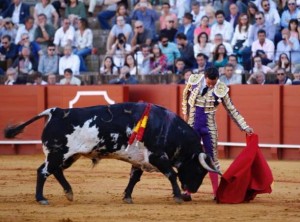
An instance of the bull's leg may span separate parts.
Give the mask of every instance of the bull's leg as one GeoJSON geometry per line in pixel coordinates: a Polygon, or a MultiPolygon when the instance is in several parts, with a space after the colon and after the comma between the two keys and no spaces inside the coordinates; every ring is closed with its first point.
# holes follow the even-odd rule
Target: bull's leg
{"type": "Polygon", "coordinates": [[[37,170],[37,180],[36,189],[36,193],[35,198],[36,196],[36,201],[43,205],[48,205],[48,201],[43,195],[43,191],[44,185],[46,180],[49,175],[46,170],[46,165],[44,162],[37,170]]]}
{"type": "Polygon", "coordinates": [[[177,182],[177,175],[175,171],[173,169],[171,164],[169,160],[166,156],[165,154],[160,155],[162,156],[154,155],[153,154],[149,156],[149,162],[154,166],[168,178],[172,186],[173,193],[175,202],[180,203],[182,203],[183,202],[180,189],[177,182]]]}
{"type": "Polygon", "coordinates": [[[130,175],[130,179],[128,184],[124,192],[124,194],[123,201],[127,203],[133,203],[131,195],[136,184],[136,183],[140,181],[140,177],[142,176],[143,172],[140,168],[135,168],[137,167],[132,166],[130,175]]]}

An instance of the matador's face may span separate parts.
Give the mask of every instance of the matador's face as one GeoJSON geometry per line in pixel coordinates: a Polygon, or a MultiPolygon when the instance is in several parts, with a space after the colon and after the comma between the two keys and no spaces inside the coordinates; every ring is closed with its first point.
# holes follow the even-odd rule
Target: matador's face
{"type": "Polygon", "coordinates": [[[206,84],[209,88],[213,88],[216,84],[218,80],[218,78],[217,78],[213,80],[208,78],[208,77],[205,78],[206,84]]]}

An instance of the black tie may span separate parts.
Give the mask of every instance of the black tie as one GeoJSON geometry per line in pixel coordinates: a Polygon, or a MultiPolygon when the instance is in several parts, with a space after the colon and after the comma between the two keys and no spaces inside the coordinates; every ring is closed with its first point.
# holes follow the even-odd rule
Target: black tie
{"type": "Polygon", "coordinates": [[[203,90],[201,94],[201,96],[204,96],[207,92],[209,87],[207,85],[203,90]]]}

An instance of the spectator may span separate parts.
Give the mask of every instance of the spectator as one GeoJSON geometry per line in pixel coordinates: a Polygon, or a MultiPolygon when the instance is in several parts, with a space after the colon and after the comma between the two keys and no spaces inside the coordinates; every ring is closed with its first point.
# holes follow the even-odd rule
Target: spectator
{"type": "Polygon", "coordinates": [[[23,25],[19,25],[17,32],[16,38],[15,40],[15,44],[20,44],[21,39],[21,35],[25,33],[28,33],[30,41],[34,41],[35,40],[34,37],[36,26],[34,24],[34,18],[30,16],[25,19],[25,24],[23,25]]]}
{"type": "Polygon", "coordinates": [[[275,49],[274,44],[270,39],[266,38],[266,31],[264,30],[259,30],[257,36],[258,34],[258,40],[254,41],[252,45],[252,56],[259,55],[261,56],[263,65],[266,65],[273,61],[274,57],[274,53],[275,49]]]}
{"type": "Polygon", "coordinates": [[[267,80],[266,82],[266,77],[264,73],[259,71],[257,72],[256,72],[251,75],[250,76],[247,81],[247,84],[256,84],[261,85],[270,84],[267,80]]]}
{"type": "Polygon", "coordinates": [[[36,67],[33,66],[34,63],[32,58],[30,48],[25,46],[22,49],[20,56],[13,62],[12,67],[18,70],[18,73],[21,74],[31,75],[33,72],[37,70],[36,67]]]}
{"type": "MultiPolygon", "coordinates": [[[[99,22],[102,29],[105,30],[109,30],[111,29],[111,25],[109,24],[109,20],[115,16],[117,7],[117,3],[121,1],[119,0],[103,0],[103,2],[101,5],[103,4],[105,6],[97,16],[99,22]]],[[[94,2],[98,0],[90,0],[90,6],[88,10],[91,13],[89,14],[93,13],[94,7],[95,9],[95,4],[91,2],[94,2]]],[[[101,3],[101,0],[100,1],[101,3]]]]}
{"type": "Polygon", "coordinates": [[[150,47],[147,45],[145,44],[141,46],[141,51],[139,51],[135,54],[135,58],[137,62],[138,72],[138,74],[142,75],[146,75],[150,74],[150,56],[151,58],[150,51],[150,47]]]}
{"type": "Polygon", "coordinates": [[[229,54],[228,60],[228,64],[234,65],[233,66],[233,71],[234,75],[239,75],[244,74],[244,67],[238,63],[238,60],[236,55],[234,54],[230,55],[229,54]]]}
{"type": "Polygon", "coordinates": [[[19,77],[18,73],[15,68],[10,67],[12,68],[8,68],[6,72],[6,79],[4,83],[4,85],[14,85],[25,84],[27,83],[26,79],[19,77]]]}
{"type": "Polygon", "coordinates": [[[248,7],[247,12],[250,24],[254,25],[256,22],[256,21],[255,17],[258,12],[259,12],[258,8],[253,2],[249,1],[248,3],[248,7]]]}
{"type": "Polygon", "coordinates": [[[113,61],[113,58],[110,56],[106,56],[103,61],[103,63],[101,67],[100,68],[100,74],[105,75],[116,75],[118,72],[118,70],[113,61]]]}
{"type": "Polygon", "coordinates": [[[39,14],[37,17],[38,21],[37,22],[37,28],[35,29],[34,38],[39,45],[40,45],[44,52],[48,45],[51,41],[52,43],[54,38],[55,32],[55,28],[50,24],[52,23],[47,24],[46,21],[46,15],[44,14],[39,14]]]}
{"type": "MultiPolygon", "coordinates": [[[[205,16],[205,12],[203,8],[201,11],[200,3],[197,1],[196,1],[192,3],[192,9],[191,13],[193,17],[193,25],[194,23],[195,27],[199,27],[201,23],[201,19],[202,21],[203,16],[205,16]]],[[[207,20],[208,22],[208,19],[207,20]]]]}
{"type": "MultiPolygon", "coordinates": [[[[205,33],[209,36],[210,36],[211,29],[208,25],[209,19],[205,14],[201,19],[201,21],[200,26],[195,28],[194,33],[194,44],[197,44],[198,42],[198,38],[200,33],[204,32],[205,33]]],[[[210,38],[207,38],[207,42],[209,39],[210,38]]]]}
{"type": "Polygon", "coordinates": [[[116,41],[112,46],[108,53],[109,55],[113,57],[114,64],[119,68],[121,68],[123,65],[124,67],[125,59],[126,55],[130,53],[131,51],[131,47],[127,42],[125,35],[122,33],[121,33],[117,36],[116,41]]]}
{"type": "Polygon", "coordinates": [[[228,60],[227,52],[225,46],[223,44],[219,44],[216,48],[214,52],[213,59],[213,66],[217,68],[221,68],[225,66],[227,64],[228,60]]]}
{"type": "Polygon", "coordinates": [[[254,73],[261,72],[265,74],[273,72],[271,71],[273,70],[269,67],[264,65],[263,66],[262,59],[259,55],[257,55],[253,57],[253,63],[254,67],[253,65],[251,72],[250,70],[250,73],[254,73]]]}
{"type": "Polygon", "coordinates": [[[159,19],[160,29],[161,30],[166,29],[169,21],[173,21],[173,28],[176,28],[178,23],[176,14],[171,12],[170,9],[171,7],[169,3],[168,2],[164,2],[162,5],[162,14],[159,19]]]}
{"type": "Polygon", "coordinates": [[[205,32],[203,32],[199,34],[197,38],[197,43],[193,46],[194,48],[194,57],[196,58],[199,53],[202,53],[206,55],[208,59],[211,55],[211,52],[212,44],[208,42],[209,40],[208,34],[205,32]]]}
{"type": "Polygon", "coordinates": [[[5,35],[9,35],[11,37],[11,41],[14,42],[15,42],[15,40],[17,32],[16,28],[13,23],[11,18],[7,18],[9,17],[6,18],[2,20],[3,22],[3,26],[1,27],[0,25],[0,37],[5,35]]]}
{"type": "MultiPolygon", "coordinates": [[[[293,37],[299,40],[300,42],[300,28],[299,24],[300,18],[298,22],[298,19],[291,19],[289,23],[288,29],[289,29],[291,37],[293,37]]],[[[300,17],[300,14],[299,15],[300,17]]]]}
{"type": "Polygon", "coordinates": [[[47,84],[50,85],[57,85],[57,78],[55,74],[51,73],[49,75],[48,73],[47,80],[47,84]]]}
{"type": "Polygon", "coordinates": [[[276,65],[272,70],[275,74],[280,68],[281,68],[285,70],[287,72],[294,72],[295,67],[294,66],[291,62],[287,54],[285,53],[281,53],[278,58],[276,65]]]}
{"type": "Polygon", "coordinates": [[[297,19],[297,16],[300,12],[300,11],[297,7],[296,2],[296,0],[288,0],[287,6],[288,4],[288,9],[284,10],[281,16],[281,27],[286,28],[288,28],[289,21],[292,19],[297,19]]]}
{"type": "Polygon", "coordinates": [[[78,56],[74,54],[72,54],[72,48],[70,45],[66,45],[64,48],[64,56],[59,59],[59,73],[60,75],[64,75],[65,68],[66,69],[70,69],[72,70],[72,74],[77,75],[81,74],[80,73],[80,60],[78,56]]]}
{"type": "Polygon", "coordinates": [[[187,84],[188,82],[189,77],[192,75],[192,71],[189,69],[185,69],[182,74],[183,78],[181,78],[178,82],[178,84],[187,84]]]}
{"type": "Polygon", "coordinates": [[[133,55],[134,54],[127,54],[125,58],[125,63],[124,65],[128,67],[129,67],[129,72],[131,76],[133,75],[137,75],[138,73],[137,67],[137,63],[133,55]]]}
{"type": "Polygon", "coordinates": [[[93,34],[91,29],[89,29],[87,19],[83,18],[80,18],[78,24],[78,29],[75,33],[75,48],[73,49],[73,53],[79,57],[80,61],[80,71],[88,71],[85,62],[85,58],[86,56],[91,54],[93,45],[93,34]]]}
{"type": "Polygon", "coordinates": [[[140,0],[139,3],[135,6],[131,16],[132,20],[138,20],[143,22],[145,28],[151,30],[152,40],[154,40],[156,33],[156,26],[155,24],[159,17],[156,11],[152,9],[152,5],[145,0],[140,0]]]}
{"type": "Polygon", "coordinates": [[[25,19],[30,16],[30,6],[22,1],[23,0],[13,0],[12,2],[1,14],[2,17],[5,18],[9,17],[12,18],[12,22],[16,25],[23,24],[25,23],[25,19]]]}
{"type": "Polygon", "coordinates": [[[293,85],[300,85],[300,68],[297,68],[294,72],[293,76],[294,78],[292,82],[293,85]]]}
{"type": "Polygon", "coordinates": [[[203,53],[198,53],[196,57],[197,67],[197,68],[193,70],[193,73],[200,73],[205,71],[206,69],[211,67],[212,65],[208,60],[209,57],[203,53]]]}
{"type": "Polygon", "coordinates": [[[9,35],[5,35],[1,37],[1,45],[0,49],[1,67],[2,70],[6,71],[8,67],[10,67],[14,60],[17,58],[18,54],[18,48],[12,41],[11,43],[11,38],[9,35]]]}
{"type": "Polygon", "coordinates": [[[54,7],[50,2],[52,1],[50,0],[41,0],[41,2],[40,2],[35,5],[33,15],[34,13],[34,19],[37,25],[39,24],[39,21],[38,16],[42,14],[44,15],[46,20],[44,24],[48,24],[52,26],[56,29],[58,28],[59,16],[54,7]]]}
{"type": "Polygon", "coordinates": [[[170,0],[171,10],[173,12],[177,15],[178,21],[181,25],[183,22],[183,18],[185,13],[190,12],[191,10],[190,5],[191,7],[191,0],[170,0]]]}
{"type": "Polygon", "coordinates": [[[160,36],[160,41],[159,46],[163,54],[165,54],[167,58],[167,69],[169,70],[173,70],[174,66],[175,60],[180,57],[180,53],[178,49],[176,44],[172,42],[169,42],[167,36],[163,35],[160,36]]]}
{"type": "Polygon", "coordinates": [[[75,31],[74,27],[70,25],[70,21],[68,18],[64,18],[62,23],[62,27],[56,30],[54,37],[54,42],[53,42],[56,46],[56,50],[59,55],[63,50],[62,49],[67,45],[73,46],[75,43],[75,31]]]}
{"type": "Polygon", "coordinates": [[[65,18],[69,18],[70,15],[75,15],[79,17],[80,18],[86,18],[86,12],[84,3],[78,0],[69,0],[65,9],[65,18]]]}
{"type": "Polygon", "coordinates": [[[158,45],[154,45],[152,48],[152,53],[150,59],[150,67],[151,69],[150,74],[164,74],[167,70],[167,59],[166,55],[164,55],[158,45]]]}
{"type": "Polygon", "coordinates": [[[109,84],[137,84],[138,82],[136,78],[136,76],[131,76],[129,72],[129,67],[125,66],[123,66],[120,71],[120,74],[118,78],[113,79],[109,81],[109,84]]]}
{"type": "Polygon", "coordinates": [[[184,70],[186,69],[185,66],[184,60],[180,58],[179,58],[177,59],[176,59],[175,63],[174,72],[172,72],[178,76],[184,75],[183,74],[184,70]]]}
{"type": "Polygon", "coordinates": [[[52,43],[50,43],[47,47],[47,53],[43,54],[40,59],[38,66],[38,71],[44,75],[54,74],[58,74],[58,64],[59,58],[55,52],[55,45],[52,43]]]}
{"type": "Polygon", "coordinates": [[[223,76],[222,74],[219,79],[222,83],[223,81],[227,86],[231,85],[242,84],[242,80],[241,75],[235,75],[234,72],[234,68],[232,64],[229,63],[225,65],[224,70],[223,76]]]}
{"type": "Polygon", "coordinates": [[[175,41],[175,37],[178,30],[175,27],[175,21],[171,16],[167,16],[165,19],[166,23],[166,27],[165,29],[161,29],[160,31],[160,35],[166,35],[170,42],[174,42],[175,41]]]}
{"type": "Polygon", "coordinates": [[[188,42],[186,35],[182,33],[179,33],[176,38],[177,40],[177,46],[181,55],[179,56],[185,61],[186,67],[187,68],[192,68],[194,67],[196,63],[195,59],[194,54],[193,44],[188,42]]]}
{"type": "Polygon", "coordinates": [[[62,85],[75,85],[80,86],[81,84],[81,80],[73,76],[73,72],[72,69],[68,68],[66,68],[63,73],[64,77],[64,78],[60,80],[59,84],[62,85]]]}
{"type": "MultiPolygon", "coordinates": [[[[234,10],[238,11],[240,13],[246,13],[247,11],[247,7],[246,3],[250,1],[238,0],[232,0],[234,1],[228,0],[224,0],[223,3],[223,8],[225,15],[226,18],[230,17],[230,12],[231,14],[232,10],[234,10]],[[232,9],[231,7],[233,3],[234,4],[236,8],[237,9],[232,9]]],[[[227,20],[228,22],[230,21],[228,20],[227,20]]]]}
{"type": "Polygon", "coordinates": [[[266,22],[270,24],[275,26],[277,31],[280,27],[280,16],[276,7],[271,7],[271,2],[273,1],[266,0],[262,0],[261,3],[261,7],[262,7],[266,22]]]}
{"type": "Polygon", "coordinates": [[[140,50],[139,47],[144,44],[150,46],[152,42],[152,35],[150,30],[145,28],[142,21],[135,21],[134,28],[134,35],[131,41],[132,51],[133,52],[137,50],[140,50]]]}
{"type": "Polygon", "coordinates": [[[132,36],[132,29],[130,24],[125,23],[125,20],[123,16],[118,16],[117,19],[117,24],[113,26],[108,36],[107,41],[107,46],[106,44],[107,51],[111,50],[112,44],[116,41],[119,34],[123,34],[126,38],[126,42],[129,43],[131,42],[132,36]]]}
{"type": "Polygon", "coordinates": [[[285,28],[281,30],[282,36],[282,40],[278,42],[277,47],[277,49],[275,57],[275,61],[278,61],[279,55],[283,52],[287,53],[290,57],[291,62],[294,63],[300,63],[300,49],[299,40],[293,37],[291,37],[290,32],[287,28],[285,28]]]}
{"type": "MultiPolygon", "coordinates": [[[[258,7],[259,11],[263,11],[262,0],[255,0],[254,2],[258,7]]],[[[276,3],[272,0],[268,0],[270,4],[270,8],[275,9],[276,9],[276,3]]]]}
{"type": "Polygon", "coordinates": [[[56,11],[59,17],[59,18],[63,17],[63,15],[62,17],[60,11],[64,11],[66,7],[66,4],[68,0],[51,0],[52,2],[52,4],[56,11]]]}
{"type": "Polygon", "coordinates": [[[205,14],[209,19],[208,26],[211,27],[216,23],[215,10],[210,4],[206,6],[205,9],[205,14]]]}
{"type": "Polygon", "coordinates": [[[226,49],[227,55],[229,55],[233,54],[233,50],[231,44],[228,43],[223,40],[223,38],[222,34],[216,34],[212,45],[211,46],[211,51],[210,49],[211,54],[211,58],[212,58],[217,46],[221,44],[223,44],[224,45],[226,49]]]}
{"type": "Polygon", "coordinates": [[[33,84],[34,85],[48,85],[48,84],[47,82],[43,80],[42,75],[40,72],[35,72],[32,74],[33,84]]]}
{"type": "Polygon", "coordinates": [[[274,83],[280,85],[292,85],[292,81],[287,75],[284,69],[280,68],[279,68],[276,74],[277,77],[274,83]]]}
{"type": "Polygon", "coordinates": [[[183,19],[182,26],[181,24],[178,28],[177,34],[180,33],[184,33],[186,36],[189,43],[193,43],[194,41],[194,33],[196,26],[192,24],[193,18],[192,14],[190,13],[185,13],[183,19]]]}
{"type": "Polygon", "coordinates": [[[212,26],[211,29],[210,37],[211,41],[213,40],[216,34],[222,34],[224,41],[229,42],[231,41],[233,33],[233,28],[231,24],[225,20],[225,16],[224,11],[220,10],[218,10],[215,15],[217,20],[217,23],[212,26]]]}
{"type": "Polygon", "coordinates": [[[116,10],[116,13],[112,20],[112,25],[118,24],[117,23],[117,18],[118,16],[122,16],[126,24],[129,24],[131,27],[131,18],[128,12],[126,4],[122,3],[119,3],[116,10]]]}
{"type": "Polygon", "coordinates": [[[240,14],[239,9],[237,5],[238,4],[232,3],[231,3],[229,7],[230,14],[229,15],[225,17],[225,20],[230,23],[233,29],[233,31],[236,27],[239,21],[239,18],[240,14]]]}

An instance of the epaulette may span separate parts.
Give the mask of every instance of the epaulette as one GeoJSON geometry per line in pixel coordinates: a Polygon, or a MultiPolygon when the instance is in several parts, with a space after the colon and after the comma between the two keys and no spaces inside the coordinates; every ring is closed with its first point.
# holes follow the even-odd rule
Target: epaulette
{"type": "Polygon", "coordinates": [[[215,87],[214,88],[214,94],[220,98],[222,98],[227,94],[229,90],[228,86],[224,83],[218,80],[218,81],[215,87]]]}
{"type": "Polygon", "coordinates": [[[190,85],[195,85],[199,83],[204,76],[203,74],[193,74],[189,77],[188,82],[190,85]]]}

